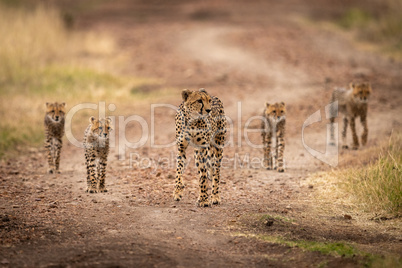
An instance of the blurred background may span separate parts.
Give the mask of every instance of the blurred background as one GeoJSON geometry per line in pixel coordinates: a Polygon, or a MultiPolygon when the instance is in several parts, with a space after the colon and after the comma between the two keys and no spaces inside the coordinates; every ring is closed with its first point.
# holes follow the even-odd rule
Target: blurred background
{"type": "MultiPolygon", "coordinates": [[[[185,267],[246,266],[267,267],[371,267],[401,267],[402,201],[402,0],[38,0],[0,0],[0,267],[74,267],[78,265],[91,267],[176,266],[185,267]],[[176,145],[155,148],[175,141],[175,109],[181,102],[181,91],[186,88],[196,90],[203,88],[222,99],[229,122],[228,145],[224,150],[221,186],[222,204],[209,209],[196,208],[195,203],[199,194],[199,180],[191,148],[187,150],[188,165],[184,178],[186,189],[180,204],[173,200],[176,166],[176,145]],[[114,146],[109,153],[106,183],[109,193],[85,194],[86,169],[84,151],[65,138],[61,156],[61,175],[47,175],[46,153],[43,147],[45,102],[66,102],[67,113],[83,104],[95,104],[106,109],[106,115],[115,117],[114,146]],[[325,108],[335,87],[348,87],[349,82],[370,81],[373,90],[368,111],[368,144],[356,150],[338,150],[338,167],[332,167],[313,157],[302,143],[325,156],[327,146],[327,123],[325,108]],[[260,165],[263,155],[261,146],[260,118],[266,102],[272,103],[284,101],[287,109],[285,160],[286,172],[267,171],[260,165]],[[139,121],[126,122],[124,130],[118,126],[131,114],[142,118],[149,127],[146,132],[139,121]],[[145,137],[147,143],[139,148],[125,148],[124,137],[131,143],[145,137]],[[322,119],[302,130],[304,122],[318,111],[322,119]],[[169,104],[153,111],[152,104],[169,104]]],[[[66,127],[81,142],[90,116],[99,117],[99,110],[79,109],[66,127]]],[[[359,137],[362,132],[361,123],[356,120],[359,137]]],[[[348,144],[353,140],[348,128],[348,144]]]]}
{"type": "MultiPolygon", "coordinates": [[[[113,115],[139,114],[149,116],[149,103],[170,103],[176,105],[180,104],[180,91],[184,88],[196,89],[203,87],[223,99],[229,116],[237,117],[237,101],[241,101],[245,118],[258,114],[266,101],[286,101],[289,113],[296,113],[290,133],[299,133],[303,120],[326,103],[333,86],[345,86],[354,79],[367,80],[373,82],[374,96],[378,97],[381,89],[382,95],[373,104],[394,107],[400,104],[400,77],[402,53],[402,0],[341,1],[295,0],[285,2],[252,0],[242,1],[198,1],[120,0],[116,1],[94,0],[83,1],[75,0],[0,0],[0,118],[0,156],[40,147],[43,140],[42,123],[46,102],[58,101],[67,103],[67,110],[80,103],[104,101],[118,105],[113,115]]],[[[97,112],[86,110],[78,113],[73,119],[73,133],[81,138],[89,116],[97,112]]],[[[174,124],[172,111],[162,111],[159,118],[168,125],[174,124]]],[[[167,133],[168,141],[174,140],[174,131],[167,133]]]]}

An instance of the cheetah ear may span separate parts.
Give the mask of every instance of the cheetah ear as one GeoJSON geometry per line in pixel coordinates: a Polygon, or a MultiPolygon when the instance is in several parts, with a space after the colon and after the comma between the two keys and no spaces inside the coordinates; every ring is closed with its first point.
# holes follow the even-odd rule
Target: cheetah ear
{"type": "Polygon", "coordinates": [[[49,107],[50,103],[48,102],[46,102],[46,107],[49,107]]]}
{"type": "Polygon", "coordinates": [[[351,86],[349,87],[353,89],[354,87],[355,89],[355,83],[351,82],[349,85],[351,86]]]}
{"type": "Polygon", "coordinates": [[[372,90],[371,83],[369,82],[367,82],[367,86],[370,94],[371,92],[372,94],[372,90]]]}
{"type": "Polygon", "coordinates": [[[96,120],[94,116],[91,116],[89,120],[90,123],[93,124],[94,124],[95,120],[96,120]]]}
{"type": "Polygon", "coordinates": [[[114,128],[110,127],[110,125],[112,121],[113,120],[109,117],[107,117],[106,119],[105,117],[105,122],[106,122],[109,128],[109,131],[112,131],[113,129],[114,128]]]}
{"type": "Polygon", "coordinates": [[[280,105],[285,106],[285,103],[284,102],[280,102],[280,105]]]}
{"type": "Polygon", "coordinates": [[[203,92],[208,94],[205,89],[206,88],[201,88],[200,87],[199,92],[203,92]]]}
{"type": "Polygon", "coordinates": [[[187,89],[184,89],[182,92],[182,97],[183,101],[186,101],[191,93],[193,92],[187,89]]]}
{"type": "Polygon", "coordinates": [[[271,105],[267,102],[266,101],[265,105],[267,108],[271,105]]]}
{"type": "Polygon", "coordinates": [[[59,105],[64,108],[66,105],[64,102],[59,105]]]}

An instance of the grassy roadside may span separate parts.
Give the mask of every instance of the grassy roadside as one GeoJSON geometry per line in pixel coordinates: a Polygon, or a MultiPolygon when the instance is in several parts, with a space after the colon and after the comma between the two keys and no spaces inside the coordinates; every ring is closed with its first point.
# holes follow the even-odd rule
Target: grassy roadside
{"type": "Polygon", "coordinates": [[[401,238],[402,226],[401,218],[402,214],[402,135],[394,132],[384,145],[355,152],[352,157],[360,159],[355,164],[327,172],[318,173],[302,182],[302,188],[309,189],[308,198],[300,196],[309,207],[309,211],[304,214],[297,213],[297,209],[285,214],[273,210],[268,214],[252,214],[243,216],[237,230],[233,233],[233,237],[244,237],[266,243],[288,247],[297,252],[313,252],[320,255],[311,266],[327,267],[333,258],[342,258],[346,261],[362,267],[402,267],[402,262],[398,242],[401,238]],[[364,230],[365,238],[359,239],[349,239],[355,228],[359,230],[364,230]],[[387,240],[372,242],[366,242],[380,233],[385,234],[387,240]],[[334,233],[328,232],[328,226],[334,227],[334,233]],[[346,228],[344,233],[340,228],[346,228]]]}
{"type": "MultiPolygon", "coordinates": [[[[115,47],[112,40],[108,37],[93,33],[84,33],[71,31],[64,23],[63,18],[57,10],[48,6],[36,5],[31,9],[23,8],[21,4],[15,7],[0,4],[0,35],[2,39],[0,45],[0,158],[6,158],[19,152],[23,152],[31,147],[41,146],[44,138],[43,129],[43,120],[46,102],[67,102],[67,111],[72,107],[80,103],[105,101],[109,103],[119,103],[123,107],[127,107],[139,100],[154,96],[138,89],[149,85],[159,87],[161,82],[150,78],[127,77],[114,73],[107,68],[113,69],[115,65],[124,62],[126,55],[122,55],[115,47]]],[[[87,124],[88,111],[74,115],[75,126],[81,128],[87,124]]],[[[128,113],[123,109],[118,110],[120,114],[128,113]]]]}
{"type": "MultiPolygon", "coordinates": [[[[349,219],[353,225],[365,230],[366,234],[382,232],[397,240],[401,240],[402,224],[401,218],[402,211],[402,135],[394,132],[386,143],[375,148],[378,157],[372,158],[373,148],[364,152],[357,152],[360,164],[345,167],[326,172],[314,174],[304,182],[305,186],[314,187],[311,193],[313,214],[321,215],[333,215],[340,218],[349,219]]],[[[388,248],[370,248],[369,252],[375,251],[385,255],[381,257],[376,255],[368,255],[371,267],[402,267],[402,255],[387,255],[388,248]]],[[[363,247],[366,251],[368,247],[363,247]]]]}
{"type": "Polygon", "coordinates": [[[402,134],[397,134],[390,138],[388,145],[381,149],[378,160],[369,164],[368,166],[355,169],[348,169],[340,172],[337,176],[342,178],[344,182],[341,186],[342,189],[351,193],[357,200],[362,210],[377,213],[379,214],[383,212],[388,213],[397,217],[402,216],[402,134]]]}
{"type": "MultiPolygon", "coordinates": [[[[317,190],[315,194],[317,201],[332,203],[336,205],[341,205],[362,214],[371,215],[382,215],[385,217],[398,218],[402,216],[402,137],[400,133],[393,133],[388,142],[377,148],[378,158],[375,160],[369,160],[367,165],[356,167],[349,167],[313,175],[306,183],[314,186],[317,190]]],[[[360,158],[366,157],[361,154],[360,158]]]]}
{"type": "MultiPolygon", "coordinates": [[[[312,257],[310,267],[333,267],[333,261],[343,259],[345,266],[347,262],[353,266],[364,267],[401,267],[402,263],[402,258],[395,250],[381,249],[368,245],[364,242],[360,242],[348,240],[345,235],[343,239],[332,235],[320,228],[319,226],[332,225],[339,225],[339,220],[336,224],[332,221],[327,222],[320,216],[311,211],[311,213],[315,226],[303,216],[295,214],[289,215],[279,214],[274,212],[271,214],[262,214],[260,213],[243,215],[240,220],[232,235],[235,238],[240,237],[269,244],[282,246],[285,251],[293,253],[287,256],[293,256],[301,254],[312,257]]],[[[271,257],[270,252],[266,252],[266,257],[279,261],[274,253],[271,257]]],[[[294,261],[292,257],[288,258],[281,258],[280,261],[285,263],[294,261]]]]}
{"type": "MultiPolygon", "coordinates": [[[[245,237],[250,239],[254,239],[272,244],[276,244],[292,248],[293,249],[299,249],[304,252],[315,252],[321,254],[325,260],[325,256],[331,256],[336,258],[353,259],[362,267],[400,267],[402,264],[402,260],[394,255],[381,255],[373,254],[357,249],[357,247],[351,244],[341,241],[329,242],[302,240],[290,240],[278,235],[257,234],[249,233],[235,233],[233,237],[245,237]]],[[[327,261],[321,261],[321,262],[317,264],[311,263],[312,267],[327,267],[327,261]]]]}

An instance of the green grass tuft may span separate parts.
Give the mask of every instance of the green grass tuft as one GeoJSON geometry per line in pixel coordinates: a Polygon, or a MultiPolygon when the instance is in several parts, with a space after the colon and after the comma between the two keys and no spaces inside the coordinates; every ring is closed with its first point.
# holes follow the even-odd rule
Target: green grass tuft
{"type": "Polygon", "coordinates": [[[40,95],[49,97],[71,95],[78,95],[92,88],[107,88],[112,90],[123,86],[124,82],[119,78],[112,75],[81,67],[65,66],[56,66],[52,65],[41,69],[35,70],[35,77],[26,76],[22,79],[14,80],[7,82],[4,87],[0,89],[0,94],[27,94],[31,96],[40,96],[40,95]]]}
{"type": "MultiPolygon", "coordinates": [[[[343,241],[325,242],[306,240],[291,240],[278,236],[255,234],[251,234],[237,233],[236,236],[242,236],[256,239],[293,248],[298,248],[304,251],[315,252],[319,252],[320,254],[338,257],[353,258],[357,256],[360,257],[359,264],[363,267],[401,267],[402,263],[402,258],[396,255],[391,254],[381,255],[372,254],[358,249],[354,246],[343,241]]],[[[318,264],[318,267],[326,267],[328,261],[324,261],[318,264]]]]}
{"type": "Polygon", "coordinates": [[[367,12],[363,10],[356,8],[351,8],[345,12],[339,20],[339,25],[347,29],[350,29],[356,27],[362,27],[367,26],[368,23],[373,19],[371,15],[367,12]]]}
{"type": "Polygon", "coordinates": [[[315,251],[319,252],[323,254],[332,255],[336,255],[348,257],[352,257],[358,253],[358,251],[353,247],[347,244],[341,243],[342,242],[330,243],[326,243],[314,241],[308,241],[298,240],[300,241],[296,241],[292,242],[298,247],[309,251],[315,251]]]}
{"type": "Polygon", "coordinates": [[[359,254],[359,251],[352,246],[348,244],[341,242],[324,242],[301,240],[288,240],[281,237],[273,236],[262,235],[258,235],[257,238],[268,242],[285,245],[291,247],[296,247],[308,251],[319,252],[326,255],[341,256],[348,257],[352,257],[359,254]]]}

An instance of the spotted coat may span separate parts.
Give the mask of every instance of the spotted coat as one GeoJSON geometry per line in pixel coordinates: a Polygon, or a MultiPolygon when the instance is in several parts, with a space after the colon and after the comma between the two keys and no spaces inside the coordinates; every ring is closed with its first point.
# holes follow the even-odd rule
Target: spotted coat
{"type": "Polygon", "coordinates": [[[109,151],[109,140],[110,132],[112,129],[110,126],[111,122],[111,118],[102,119],[98,120],[93,117],[89,118],[90,124],[87,128],[85,132],[84,140],[85,156],[87,172],[87,188],[86,192],[92,193],[101,192],[107,192],[105,185],[106,170],[108,153],[109,151]]]}
{"type": "Polygon", "coordinates": [[[263,118],[261,127],[262,131],[262,139],[263,143],[264,157],[263,166],[269,170],[273,169],[277,169],[278,172],[285,172],[284,161],[285,137],[286,115],[286,107],[284,102],[272,104],[266,103],[263,114],[262,118],[263,118]],[[274,151],[275,152],[271,151],[273,137],[275,140],[275,146],[274,151]]]}
{"type": "Polygon", "coordinates": [[[346,140],[347,128],[349,124],[352,132],[353,142],[352,149],[358,149],[359,145],[358,137],[356,131],[355,119],[359,116],[362,126],[363,124],[363,133],[361,137],[361,142],[363,146],[367,143],[368,131],[367,121],[368,101],[372,91],[370,83],[351,83],[349,89],[341,88],[337,88],[333,91],[331,99],[332,106],[330,106],[331,138],[330,144],[335,145],[334,129],[334,121],[338,114],[338,112],[343,114],[342,144],[343,148],[347,149],[348,147],[346,140]],[[337,101],[337,105],[333,104],[337,101]]]}
{"type": "Polygon", "coordinates": [[[182,179],[185,166],[186,154],[185,152],[189,144],[194,147],[195,155],[195,160],[199,176],[199,196],[197,202],[198,206],[204,207],[213,204],[219,204],[221,201],[219,189],[221,161],[222,161],[226,132],[226,119],[222,103],[217,97],[211,96],[203,89],[196,91],[192,91],[185,89],[182,93],[183,102],[177,111],[175,120],[176,126],[176,142],[178,150],[177,155],[177,164],[174,194],[174,198],[177,202],[182,198],[184,186],[182,179]],[[207,189],[208,181],[208,176],[212,181],[212,196],[210,201],[207,189]]]}
{"type": "Polygon", "coordinates": [[[65,112],[65,103],[56,103],[46,103],[46,114],[44,119],[45,135],[45,148],[47,152],[48,168],[48,173],[52,174],[55,173],[60,173],[59,169],[61,149],[62,149],[62,138],[64,134],[64,130],[65,118],[64,120],[65,112]]]}

